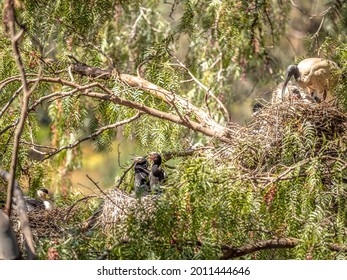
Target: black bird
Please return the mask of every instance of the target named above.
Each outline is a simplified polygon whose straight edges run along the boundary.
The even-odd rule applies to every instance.
[[[53,208],[53,206],[52,202],[49,197],[49,193],[47,189],[43,188],[37,190],[37,195],[39,199],[31,198],[33,197],[24,196],[23,198],[25,202],[26,207],[28,212],[32,211],[36,209],[44,209],[49,210]],[[14,199],[14,206],[16,206],[16,202]]]
[[[146,193],[146,192],[150,192],[149,179],[149,173],[150,173],[148,169],[148,162],[146,158],[141,156],[139,156],[134,158],[134,163],[135,161],[134,168],[135,173],[134,180],[134,187],[136,196],[140,196]]]
[[[166,173],[164,171],[160,166],[162,162],[162,159],[160,154],[156,152],[153,152],[149,154],[149,159],[154,162],[153,163],[149,176],[149,180],[151,189],[152,191],[157,192],[160,190],[160,185],[167,177]]]

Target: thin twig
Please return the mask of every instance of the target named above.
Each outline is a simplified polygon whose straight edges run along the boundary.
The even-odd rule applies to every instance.
[[[117,207],[119,207],[115,201],[114,203],[114,200],[105,192],[99,187],[98,183],[93,180],[87,173],[86,176],[98,189],[103,195],[107,198]]]
[[[8,108],[9,108],[13,101],[14,101],[21,91],[23,87],[22,85],[18,90],[14,92],[10,99],[5,105],[0,112],[0,118],[1,118]]]
[[[117,127],[122,126],[131,122],[137,119],[141,116],[142,112],[138,112],[137,114],[132,117],[115,123],[110,125],[107,125],[98,129],[97,131],[87,136],[75,141],[74,143],[67,145],[61,147],[53,151],[47,152],[48,155],[40,161],[44,161],[50,158],[63,150],[68,149],[72,149],[77,146],[81,144],[82,142],[95,138],[104,132],[104,131],[117,128]]]
[[[113,187],[111,188],[118,189],[124,179],[126,175],[133,167],[135,163],[134,161],[132,164],[127,167],[127,168],[123,173],[119,179],[116,185]]]
[[[98,197],[97,195],[88,195],[90,196],[86,196],[80,199],[75,202],[68,208],[67,212],[64,217],[64,222],[66,222],[70,219],[71,215],[69,218],[70,213],[75,206],[79,203],[86,200],[93,198]]]
[[[230,115],[227,109],[220,99],[216,97],[212,91],[198,80],[191,72],[176,56],[172,55],[171,56],[178,62],[179,66],[186,70],[187,72],[194,81],[197,84],[206,91],[208,97],[209,96],[215,100],[222,110],[224,118],[225,118],[226,122],[229,122],[230,120]]]

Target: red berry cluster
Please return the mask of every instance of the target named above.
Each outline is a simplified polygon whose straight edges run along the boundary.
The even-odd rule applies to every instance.
[[[48,260],[59,260],[59,254],[56,248],[54,247],[50,247],[48,250]]]
[[[277,192],[277,187],[274,185],[273,184],[265,194],[264,193],[263,199],[265,203],[268,207],[272,204],[271,203],[273,200]]]

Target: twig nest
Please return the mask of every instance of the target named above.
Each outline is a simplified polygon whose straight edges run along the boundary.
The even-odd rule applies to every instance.
[[[104,201],[101,214],[99,217],[98,223],[105,229],[108,230],[117,225],[124,223],[130,215],[134,215],[138,219],[144,219],[147,215],[151,215],[151,214],[155,208],[155,201],[158,197],[158,195],[146,195],[138,197],[135,197],[135,195],[131,195],[120,189],[114,189],[108,193],[107,197],[104,197]]]
[[[346,133],[347,115],[337,107],[324,102],[319,104],[313,103],[307,103],[300,100],[295,102],[283,102],[266,106],[258,112],[249,126],[249,133],[254,134],[260,137],[265,136],[270,139],[276,139],[281,138],[285,130],[289,125],[295,131],[300,130],[303,124],[309,123],[314,127],[317,136],[323,136],[328,139],[331,139],[338,134]]]

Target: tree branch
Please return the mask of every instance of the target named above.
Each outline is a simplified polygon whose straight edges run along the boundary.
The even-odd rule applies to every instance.
[[[222,109],[223,115],[227,123],[231,120],[229,112],[225,106],[217,96],[207,87],[198,80],[191,72],[178,58],[173,55],[170,54],[178,63],[180,67],[181,67],[185,70],[186,70],[189,75],[193,80],[196,84],[206,91],[207,95],[208,96],[215,100],[221,109]]]
[[[221,258],[222,260],[231,259],[243,256],[257,251],[271,249],[275,249],[294,248],[299,244],[300,240],[295,238],[289,238],[277,238],[266,240],[261,240],[251,244],[248,244],[237,247],[225,245],[222,245],[222,250],[223,254]],[[339,244],[332,243],[327,245],[328,249],[332,251],[341,252],[347,252],[347,246]]]
[[[14,0],[6,0],[4,7],[4,14],[6,14],[6,20],[7,18],[6,26],[8,29],[11,40],[15,58],[16,63],[19,71],[22,84],[23,88],[23,102],[19,122],[15,130],[13,148],[10,171],[10,176],[8,180],[7,198],[6,202],[5,211],[9,217],[11,212],[12,199],[14,191],[15,178],[17,163],[18,151],[20,138],[22,133],[27,115],[27,111],[29,100],[30,93],[24,68],[21,58],[18,46],[18,42],[23,34],[23,30],[20,30],[17,34],[15,27],[15,21]]]
[[[56,96],[64,97],[71,96],[81,91],[81,95],[107,100],[120,105],[137,110],[146,114],[178,124],[226,143],[231,143],[240,136],[232,130],[219,124],[209,117],[207,113],[193,105],[179,96],[157,86],[141,78],[125,74],[120,74],[121,81],[132,87],[148,91],[175,107],[177,102],[180,108],[185,108],[187,113],[184,116],[180,115],[179,116],[152,108],[142,104],[120,98],[119,96],[100,83],[96,82],[85,85],[81,85],[59,78],[41,77],[29,80],[29,83],[40,82],[56,83],[70,87],[74,90],[67,92],[56,92],[40,98],[29,107],[29,112],[44,101]],[[108,79],[116,77],[110,71],[79,64],[74,64],[74,72],[83,75],[94,77],[99,77],[102,79]],[[94,87],[99,89],[106,93],[94,92],[90,91]],[[169,103],[168,99],[168,95],[171,99]],[[191,120],[192,116],[197,120]]]
[[[26,205],[24,200],[22,191],[18,184],[18,183],[15,179],[13,188],[14,190],[14,196],[16,200],[16,206],[17,204],[16,210],[18,214],[18,217],[24,238],[26,247],[28,253],[29,259],[35,259],[37,258],[34,245],[33,236],[30,228]],[[0,169],[0,177],[1,177],[8,182],[11,178],[11,174],[8,172]]]
[[[233,140],[240,136],[236,131],[234,134],[232,130],[217,123],[206,115],[209,124],[203,122],[203,119],[199,122],[191,120],[187,115],[185,118],[153,108],[149,107],[148,106],[121,98],[105,86],[97,82],[82,86],[70,81],[64,80],[60,78],[40,77],[40,82],[56,83],[70,87],[74,89],[68,92],[58,92],[42,97],[29,108],[29,112],[32,110],[42,102],[53,97],[59,96],[68,97],[80,91],[82,95],[109,101],[130,108],[135,109],[146,114],[178,124],[226,143],[233,143]],[[185,101],[186,104],[184,105],[181,97],[174,95],[174,98],[178,98],[184,107],[192,109],[193,107],[189,102]],[[93,76],[98,74],[103,75],[103,79],[111,73],[105,74],[103,70],[96,68],[96,70],[93,74]],[[94,92],[87,90],[92,88],[95,87],[105,92],[106,93]],[[90,71],[94,71],[92,67],[87,67],[84,73],[86,76]],[[196,116],[196,112],[192,110],[191,114]],[[38,80],[33,79],[28,82],[31,83]],[[202,112],[201,110],[197,108],[198,112]],[[134,77],[135,81],[138,78]],[[135,82],[131,84],[135,85]],[[127,75],[131,77],[133,76]]]
[[[223,126],[217,123],[209,117],[208,113],[195,106],[188,101],[179,96],[152,83],[144,79],[139,77],[126,74],[119,74],[119,80],[131,87],[141,89],[149,92],[154,96],[162,100],[168,104],[172,106],[174,101],[180,107],[185,108],[188,115],[194,115],[196,121],[202,125],[210,128],[217,129],[223,134],[227,134],[227,129]],[[103,70],[99,68],[87,66],[87,65],[75,63],[72,68],[75,73],[85,76],[95,77],[100,77],[103,79],[108,79],[113,78],[112,71],[108,70]]]
[[[222,247],[223,255],[221,259],[225,260],[239,257],[256,251],[268,249],[289,248],[293,248],[299,244],[299,240],[294,238],[275,238],[277,239],[264,240],[258,241],[254,243],[245,245],[238,247],[232,247],[227,245],[223,245]]]

